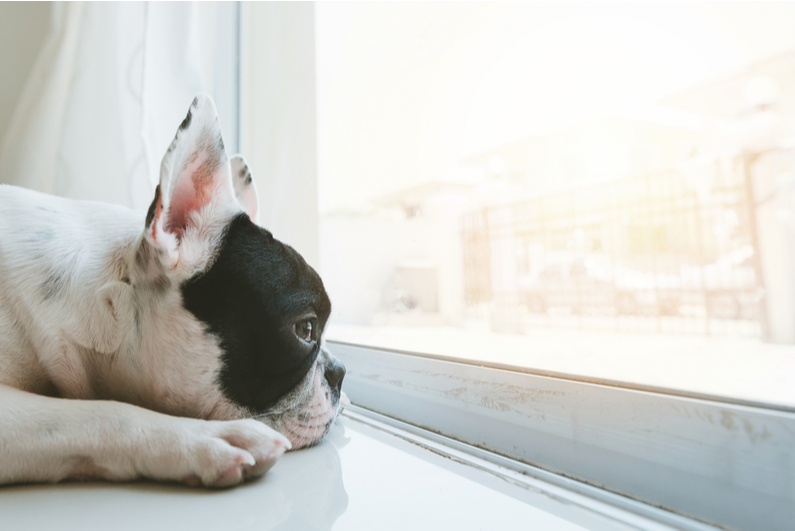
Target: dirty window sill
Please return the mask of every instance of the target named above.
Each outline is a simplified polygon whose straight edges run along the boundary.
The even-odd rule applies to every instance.
[[[747,338],[715,338],[691,336],[670,336],[572,330],[535,330],[527,335],[507,335],[448,327],[393,327],[331,324],[326,332],[326,341],[372,347],[390,351],[462,362],[640,390],[659,392],[795,412],[795,345],[778,345]]]

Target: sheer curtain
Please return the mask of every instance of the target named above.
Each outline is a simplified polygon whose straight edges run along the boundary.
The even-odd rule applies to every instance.
[[[59,3],[54,7],[50,34],[35,65],[13,115],[0,152],[0,181],[71,198],[107,201],[141,209],[148,206],[157,183],[159,163],[196,92],[222,92],[236,97],[235,90],[224,90],[220,85],[236,84],[236,6],[228,7],[208,3],[133,3]],[[230,148],[237,148],[236,102],[223,102],[218,110],[231,109],[221,120]],[[217,50],[230,50],[225,58]]]

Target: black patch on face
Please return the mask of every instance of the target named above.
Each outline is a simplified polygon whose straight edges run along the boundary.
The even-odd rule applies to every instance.
[[[229,399],[258,413],[264,412],[303,379],[320,352],[319,341],[310,343],[301,340],[293,333],[293,324],[312,315],[316,317],[321,332],[329,316],[331,305],[319,276],[294,249],[273,238],[270,232],[257,226],[244,214],[240,214],[229,225],[216,260],[207,271],[194,277],[181,286],[185,307],[207,326],[209,331],[219,338],[223,354],[218,380],[224,393]]]

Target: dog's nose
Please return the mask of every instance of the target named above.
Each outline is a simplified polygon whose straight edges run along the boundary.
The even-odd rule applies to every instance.
[[[346,372],[344,365],[337,359],[330,355],[330,364],[325,371],[325,376],[331,389],[341,390],[342,381]]]

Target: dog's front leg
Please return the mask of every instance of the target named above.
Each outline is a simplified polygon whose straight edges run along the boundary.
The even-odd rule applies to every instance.
[[[95,478],[117,481],[129,480],[141,477],[217,487],[239,484],[244,478],[263,475],[290,446],[287,438],[256,420],[210,421],[169,416],[121,402],[72,400],[46,397],[0,385],[0,484],[27,482],[57,482],[62,480]]]

